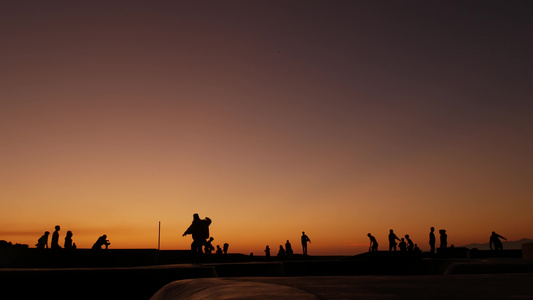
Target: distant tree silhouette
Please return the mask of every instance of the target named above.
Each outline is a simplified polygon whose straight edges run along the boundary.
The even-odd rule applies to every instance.
[[[393,248],[395,252],[396,250],[396,244],[397,246],[396,240],[400,241],[400,240],[395,234],[391,228],[388,236],[389,244],[389,251],[392,251]]]
[[[503,245],[500,239],[501,238],[505,240],[507,240],[506,238],[498,234],[493,231],[490,237],[489,246],[490,244],[490,249],[493,250],[493,244],[494,246],[494,250],[503,250]]]
[[[429,237],[430,253],[435,254],[435,248],[436,240],[434,232],[435,231],[434,227],[431,227],[430,230]]]
[[[443,249],[447,248],[447,237],[446,230],[442,229],[440,231],[439,229],[440,237],[440,248]]]
[[[307,235],[306,236],[305,232],[302,232],[301,241],[302,246],[303,250],[303,255],[307,255],[307,245],[308,241],[310,243],[311,241]]]
[[[51,249],[59,249],[61,248],[59,244],[59,235],[60,227],[61,226],[57,225],[55,226],[55,230],[52,235],[51,245]]]
[[[209,226],[212,220],[206,217],[203,221],[196,212],[193,216],[193,220],[191,225],[188,228],[183,234],[183,236],[190,234],[192,235],[193,241],[191,245],[191,250],[193,254],[201,254],[203,253],[202,249],[205,245],[206,241],[209,237]]]
[[[105,249],[108,249],[108,247],[110,244],[110,243],[107,239],[107,235],[105,234],[101,236],[97,239],[97,240],[92,247],[93,250],[101,250],[103,245],[104,247],[105,245]]]
[[[48,248],[48,237],[50,233],[47,231],[45,231],[43,235],[39,238],[37,243],[36,246],[39,250],[40,249]]]
[[[378,245],[377,241],[375,237],[370,234],[372,233],[368,233],[367,236],[368,236],[370,240],[369,251],[375,252],[373,251],[378,251]]]

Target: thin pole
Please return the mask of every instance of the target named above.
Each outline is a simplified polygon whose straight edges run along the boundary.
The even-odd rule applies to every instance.
[[[159,225],[158,238],[158,252],[160,249],[160,239],[161,225],[161,221],[159,221]]]

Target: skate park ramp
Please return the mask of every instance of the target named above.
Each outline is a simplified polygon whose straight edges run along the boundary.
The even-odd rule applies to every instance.
[[[275,299],[279,300],[292,299],[359,299],[372,300],[395,299],[434,299],[438,300],[459,299],[533,299],[533,274],[478,274],[474,275],[438,275],[406,276],[329,276],[307,277],[248,277],[187,279],[173,282],[165,286],[152,296],[151,300],[177,300],[224,299],[228,300],[257,299]]]

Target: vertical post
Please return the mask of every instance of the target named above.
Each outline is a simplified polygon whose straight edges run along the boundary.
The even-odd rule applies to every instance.
[[[159,221],[158,238],[158,245],[155,257],[155,263],[157,264],[159,263],[160,249],[160,237],[161,225],[161,221]]]
[[[159,225],[158,236],[158,252],[160,249],[160,239],[161,225],[161,221],[159,221]]]

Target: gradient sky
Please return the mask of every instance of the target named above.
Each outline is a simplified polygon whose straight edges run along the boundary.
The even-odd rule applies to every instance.
[[[299,254],[299,237],[304,230],[312,240],[308,253],[349,255],[368,250],[368,231],[375,235],[383,251],[389,228],[401,236],[406,234],[427,251],[429,227],[447,229],[449,244],[461,245],[487,241],[492,230],[512,240],[533,237],[531,219],[533,208],[533,4],[529,1],[66,1],[4,1],[0,4],[0,239],[34,246],[41,234],[61,224],[61,243],[68,229],[79,248],[88,248],[105,232],[115,248],[157,248],[158,221],[162,222],[161,249],[188,249],[192,238],[181,237],[195,213],[212,218],[211,232],[216,244],[230,243],[230,252],[262,254],[267,243],[274,251],[288,239]]]

